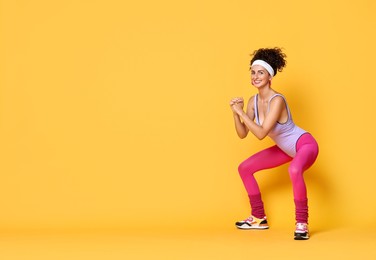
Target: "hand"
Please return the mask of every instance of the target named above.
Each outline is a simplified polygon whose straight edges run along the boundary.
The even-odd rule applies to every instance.
[[[244,103],[244,99],[241,97],[238,97],[231,99],[230,104],[230,106],[233,112],[237,114],[239,114],[239,112],[243,111]]]

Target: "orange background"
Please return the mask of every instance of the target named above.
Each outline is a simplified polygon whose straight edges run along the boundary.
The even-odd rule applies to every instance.
[[[141,1],[46,1],[6,1],[1,2],[0,83],[0,230],[46,229],[116,229],[137,230],[146,228],[171,229],[233,226],[234,221],[246,217],[249,213],[247,197],[237,171],[238,164],[253,153],[271,144],[270,139],[260,142],[251,136],[244,140],[237,139],[228,102],[234,96],[248,97],[256,92],[250,84],[248,67],[251,51],[261,47],[283,47],[288,57],[286,69],[273,80],[273,87],[287,96],[296,123],[313,134],[321,147],[317,163],[306,174],[310,205],[310,221],[313,228],[324,230],[333,227],[375,227],[376,209],[373,204],[375,197],[375,131],[374,118],[376,89],[372,86],[375,58],[375,2],[370,0],[348,1],[265,1]],[[294,212],[291,186],[286,166],[257,174],[270,222],[275,227],[294,226]]]

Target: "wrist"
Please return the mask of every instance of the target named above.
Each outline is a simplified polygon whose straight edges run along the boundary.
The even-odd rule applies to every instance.
[[[237,114],[239,117],[243,117],[247,114],[242,110],[238,111],[237,110]]]

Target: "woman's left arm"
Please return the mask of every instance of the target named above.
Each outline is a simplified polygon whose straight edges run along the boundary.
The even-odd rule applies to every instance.
[[[269,111],[264,120],[262,125],[258,125],[252,120],[248,116],[239,105],[234,105],[234,111],[237,113],[249,130],[251,132],[259,139],[261,140],[265,138],[278,121],[280,117],[285,105],[284,101],[282,97],[276,97],[271,100],[270,105]]]

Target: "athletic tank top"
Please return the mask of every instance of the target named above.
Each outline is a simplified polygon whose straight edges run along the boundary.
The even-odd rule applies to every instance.
[[[306,133],[306,131],[300,128],[294,124],[291,113],[286,100],[284,96],[280,94],[275,94],[269,99],[267,109],[267,113],[269,112],[270,102],[274,97],[279,96],[283,98],[285,103],[288,114],[288,121],[282,124],[277,122],[268,135],[276,144],[280,148],[287,154],[293,158],[296,154],[296,144],[298,140],[302,134]],[[255,97],[254,107],[256,123],[260,125],[258,109],[258,94],[256,94]]]

